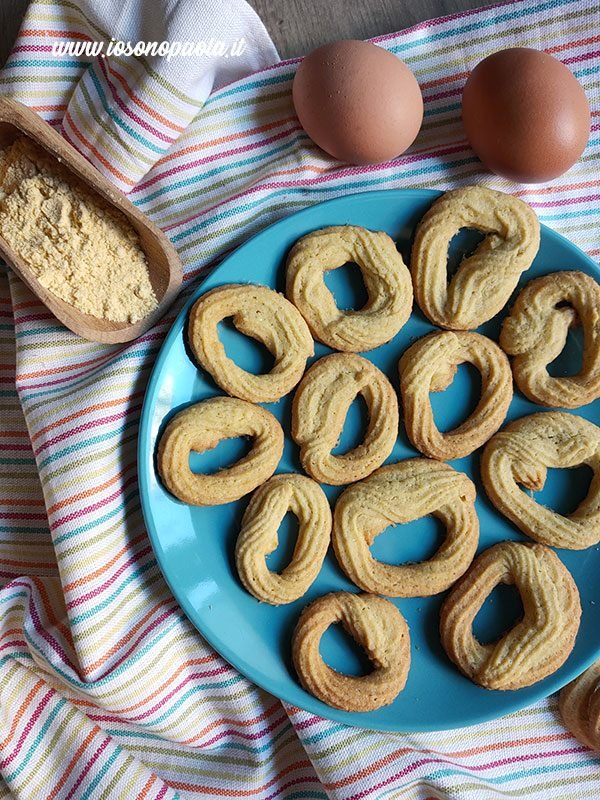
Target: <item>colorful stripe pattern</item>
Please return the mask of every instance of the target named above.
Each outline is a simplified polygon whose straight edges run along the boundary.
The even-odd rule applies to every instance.
[[[385,735],[344,727],[287,707],[249,683],[209,648],[182,615],[161,577],[143,526],[137,490],[135,446],[144,387],[161,342],[178,309],[133,345],[106,347],[88,343],[68,333],[9,271],[0,273],[0,580],[0,798],[185,798],[198,797],[402,799],[600,798],[600,762],[561,727],[554,698],[498,721],[466,730],[424,735]],[[165,76],[116,58],[100,65],[47,59],[48,31],[79,36],[99,35],[71,1],[33,0],[12,56],[0,77],[0,89],[37,109],[167,231],[182,256],[188,288],[227,251],[270,222],[303,206],[342,194],[383,187],[451,187],[477,182],[517,193],[532,204],[544,222],[562,232],[593,256],[600,254],[600,5],[582,0],[521,0],[426,23],[376,41],[407,61],[422,85],[426,104],[425,126],[410,152],[387,165],[354,168],[327,159],[304,135],[293,113],[289,89],[296,62],[279,64],[216,92],[189,126],[194,98],[177,96]],[[552,186],[524,188],[484,173],[466,143],[460,123],[460,90],[466,74],[481,57],[501,47],[516,44],[543,48],[566,61],[584,85],[593,107],[593,133],[583,159]]]

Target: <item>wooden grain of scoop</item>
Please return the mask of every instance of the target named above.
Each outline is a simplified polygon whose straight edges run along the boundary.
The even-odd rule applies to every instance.
[[[139,245],[145,257],[149,280],[157,302],[150,312],[134,322],[118,322],[85,313],[44,286],[30,263],[0,234],[0,254],[19,276],[60,321],[71,330],[86,339],[106,343],[119,343],[136,339],[153,325],[164,313],[175,298],[182,279],[181,263],[175,249],[166,236],[79,153],[42,119],[27,107],[13,100],[0,97],[0,149],[9,147],[24,136],[58,162],[57,169],[72,175],[74,185],[80,185],[97,202],[122,214],[139,238]]]

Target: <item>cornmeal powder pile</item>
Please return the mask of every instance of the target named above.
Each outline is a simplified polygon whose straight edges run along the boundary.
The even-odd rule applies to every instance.
[[[135,322],[144,317],[158,305],[150,282],[145,255],[140,246],[139,237],[122,213],[105,203],[55,159],[27,138],[20,138],[0,152],[0,234],[17,254],[27,263],[42,285],[51,292],[83,312],[115,322]]]

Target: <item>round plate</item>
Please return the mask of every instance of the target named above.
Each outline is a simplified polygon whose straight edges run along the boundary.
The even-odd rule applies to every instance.
[[[439,192],[420,190],[391,190],[350,195],[312,206],[265,229],[234,252],[198,288],[176,320],[162,348],[149,381],[142,414],[138,454],[142,506],[152,544],[168,585],[194,625],[220,654],[248,678],[281,699],[326,718],[368,728],[395,731],[439,730],[478,723],[517,710],[555,691],[586,668],[600,653],[600,548],[557,552],[578,583],[584,613],[575,647],[566,664],[552,676],[528,688],[505,692],[482,689],[461,675],[442,651],[438,634],[439,609],[443,596],[394,600],[410,626],[412,662],[407,684],[393,704],[370,713],[350,713],[333,709],[304,691],[295,677],[290,656],[292,631],[303,607],[318,596],[337,590],[359,591],[340,571],[331,549],[317,580],[302,599],[278,608],[259,602],[244,590],[236,575],[233,553],[240,520],[249,498],[216,507],[192,507],[179,502],[164,489],[157,476],[155,460],[157,438],[168,420],[184,407],[222,392],[192,360],[186,344],[186,323],[190,306],[202,293],[222,284],[253,281],[283,291],[286,255],[294,242],[304,234],[327,225],[352,224],[387,232],[397,243],[407,264],[413,229]],[[393,563],[420,560],[433,553],[444,535],[431,517],[385,531],[372,546],[375,557]],[[598,278],[598,267],[569,241],[542,226],[541,247],[532,267],[522,277],[521,283],[554,270],[581,270]],[[462,365],[449,389],[431,396],[437,424],[443,430],[455,427],[475,406],[479,391],[477,373]],[[479,478],[479,452],[450,464],[473,478],[479,490],[476,505],[481,527],[480,550],[504,539],[526,539],[488,502]],[[492,641],[518,618],[521,600],[511,587],[500,587],[491,594],[475,621],[475,634],[483,641]],[[535,499],[568,514],[586,494],[590,476],[585,468],[549,471],[548,483]],[[415,306],[411,319],[391,342],[364,355],[387,374],[398,390],[397,361],[409,344],[434,329]],[[357,675],[366,667],[340,626],[332,626],[323,637],[321,651],[330,665]],[[257,372],[270,369],[262,347],[223,324],[221,334],[229,355],[245,368]],[[327,281],[341,307],[359,307],[366,300],[357,267],[347,266],[327,273]],[[232,463],[246,451],[242,440],[231,440],[204,454],[191,456],[192,469],[209,472]],[[268,406],[286,430],[285,450],[277,472],[300,471],[297,448],[288,434],[292,394]],[[337,450],[343,452],[359,442],[365,422],[362,401],[353,402]],[[575,331],[552,369],[554,375],[576,373],[581,359],[581,340]],[[293,549],[293,525],[287,516],[280,531],[280,546],[267,560],[271,569],[282,569]],[[419,455],[409,444],[402,428],[396,445],[386,464]],[[507,418],[512,419],[543,409],[516,393]],[[477,243],[471,231],[452,240],[450,262],[458,263],[457,246],[463,253]],[[479,330],[497,341],[502,313]],[[598,402],[575,411],[600,425]],[[342,487],[324,487],[333,504]],[[331,351],[317,343],[315,359]]]

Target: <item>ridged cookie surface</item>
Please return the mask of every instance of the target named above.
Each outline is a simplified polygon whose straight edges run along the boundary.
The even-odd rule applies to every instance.
[[[201,366],[209,372],[217,384],[230,395],[255,403],[275,402],[293,389],[303,375],[307,359],[314,353],[313,339],[305,322],[298,310],[280,294],[267,287],[253,284],[230,284],[213,289],[202,296],[191,309],[188,327],[190,347]],[[227,356],[218,332],[219,322],[231,317],[235,327],[241,332],[263,343],[275,358],[275,364],[267,374],[253,374],[243,369]]]
[[[600,752],[600,660],[598,660],[581,675],[561,690],[559,701],[559,708],[564,724],[577,739],[586,746]]]
[[[462,575],[471,563],[478,545],[479,525],[474,504],[476,493],[474,485],[468,477],[445,464],[427,459],[411,459],[383,467],[366,479],[347,488],[338,499],[334,510],[333,545],[340,566],[352,581],[367,591],[397,597],[409,597],[434,595],[448,588]],[[440,518],[447,530],[446,539],[432,558],[416,564],[393,565],[376,561],[369,548],[377,536],[390,525],[406,523],[430,514]],[[397,536],[406,535],[399,529]]]
[[[321,358],[307,370],[295,393],[292,410],[292,437],[299,446],[302,465],[308,474],[321,483],[340,485],[360,480],[378,468],[391,452],[398,435],[399,414],[396,393],[386,376],[369,361],[359,355],[338,353]],[[363,397],[368,408],[369,420],[364,442],[343,455],[333,455],[331,451],[335,448],[341,435],[348,410],[358,394]]]
[[[322,566],[330,540],[332,517],[328,501],[321,487],[314,480],[298,474],[280,474],[274,476],[256,490],[244,514],[236,546],[236,564],[239,576],[246,589],[259,600],[275,605],[290,603],[303,595],[315,580]],[[298,518],[299,527],[296,544],[291,561],[280,574],[268,569],[265,558],[278,547],[278,528],[289,510]]]
[[[569,572],[551,549],[539,544],[529,544],[507,541],[493,546],[479,555],[445,600],[441,609],[440,630],[442,645],[450,658],[466,676],[476,683],[488,689],[511,690],[531,685],[553,673],[565,662],[573,647],[580,623],[581,609],[578,590]],[[489,594],[499,583],[514,584],[520,593],[524,610],[524,618],[496,642],[482,645],[474,636],[472,629],[473,621]]]
[[[392,339],[408,319],[412,308],[413,295],[410,274],[392,240],[385,232],[374,232],[360,227],[348,225],[324,228],[302,237],[291,250],[287,264],[286,295],[300,311],[307,322],[315,338],[336,350],[354,352],[370,350]],[[349,262],[355,262],[360,268],[368,295],[367,304],[360,310],[340,310],[332,293],[325,284],[324,273],[342,266]]]
[[[494,505],[524,533],[536,540],[550,546],[577,550],[589,547],[600,542],[600,428],[584,418],[563,411],[537,413],[513,421],[491,439],[485,447],[481,460],[481,476],[487,494]],[[595,473],[587,496],[573,513],[564,516],[540,504],[520,487],[536,492],[544,487],[548,468],[572,468],[586,463]]]
[[[373,710],[391,703],[404,687],[410,666],[410,646],[409,629],[399,610],[389,601],[377,596],[344,592],[336,592],[319,598],[304,609],[294,631],[292,649],[293,662],[299,678],[305,689],[329,705],[343,710],[361,712]],[[362,677],[357,677],[341,674],[327,665],[320,654],[319,645],[322,636],[329,626],[340,622],[355,641],[363,647],[374,668],[372,672]]]
[[[490,339],[477,333],[443,331],[430,334],[414,343],[402,356],[399,366],[404,422],[407,434],[413,445],[427,456],[441,460],[451,460],[464,457],[485,443],[499,428],[504,420],[513,395],[512,376],[508,359],[499,347]],[[481,374],[482,394],[475,410],[463,423],[453,430],[441,433],[435,424],[429,393],[443,390],[452,382],[458,365],[466,362],[475,366]]]
[[[224,504],[235,500],[252,491],[272,475],[276,468],[282,455],[284,439],[283,430],[272,413],[261,407],[236,398],[214,397],[193,405],[176,414],[169,422],[159,440],[157,459],[159,474],[167,489],[179,499],[188,504],[202,506]],[[253,441],[251,452],[230,467],[221,470],[213,474],[195,474],[189,467],[189,456],[192,451],[200,453],[213,448],[223,439],[249,436]]]
[[[550,274],[530,281],[520,293],[510,313],[503,322],[500,343],[505,352],[513,356],[512,367],[517,386],[530,400],[550,407],[575,408],[588,404],[600,397],[600,286],[594,279],[582,272],[564,271]],[[576,323],[582,324],[583,332],[582,368],[577,375],[555,378],[548,373],[547,367],[563,351],[569,330]]]
[[[511,195],[479,186],[471,186],[447,192],[434,203],[417,226],[411,257],[411,269],[416,300],[423,313],[433,322],[441,327],[456,330],[473,330],[497,314],[506,304],[522,273],[529,268],[539,248],[540,226],[535,212],[524,202]],[[478,229],[487,235],[471,255],[464,258],[449,282],[447,271],[448,250],[451,239],[463,228]]]

